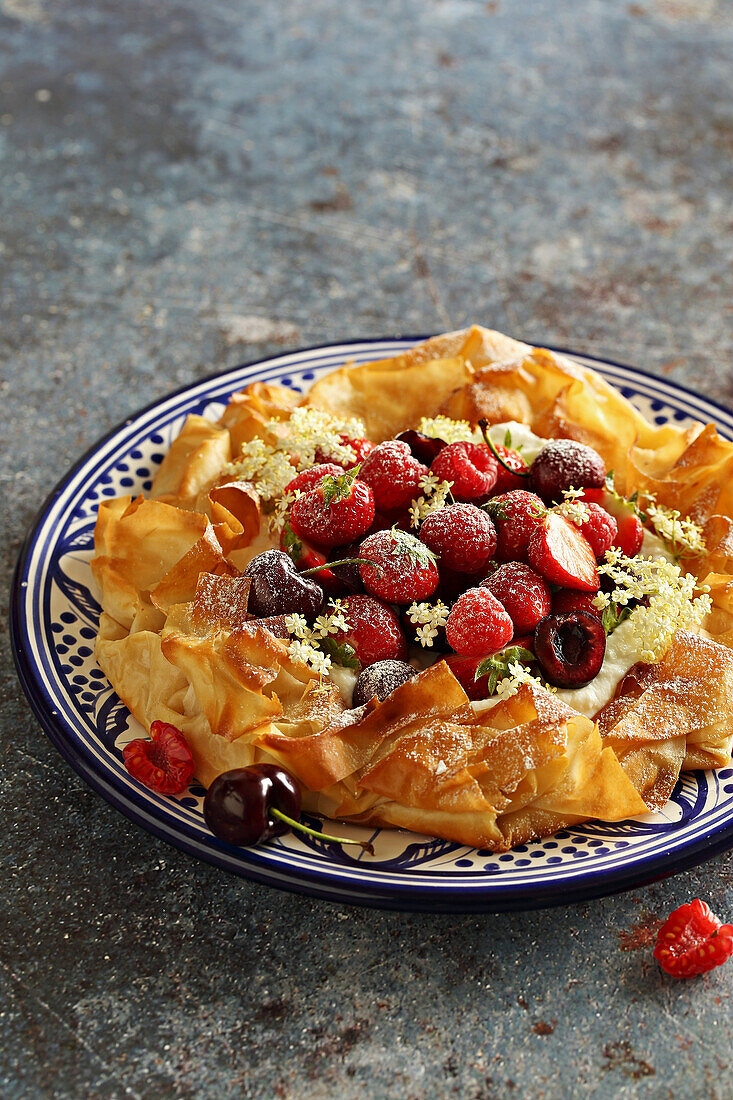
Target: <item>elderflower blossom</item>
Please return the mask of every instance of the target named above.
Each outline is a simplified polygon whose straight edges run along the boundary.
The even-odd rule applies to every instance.
[[[288,633],[297,639],[308,640],[311,632],[306,619],[302,614],[292,614],[285,617],[285,625]]]
[[[579,499],[583,494],[583,490],[570,488],[563,491],[564,501],[555,507],[554,511],[564,516],[576,525],[580,527],[590,519],[590,510],[587,504],[583,501]]]
[[[670,547],[676,556],[684,554],[700,554],[705,552],[706,547],[701,527],[693,521],[688,516],[683,518],[678,510],[668,508],[653,501],[649,501],[645,506],[646,513],[656,532]]]
[[[440,628],[446,625],[449,613],[449,609],[439,598],[434,605],[426,602],[420,603],[414,603],[407,609],[407,616],[410,622],[416,627],[416,639],[423,648],[431,648]]]
[[[268,515],[267,520],[269,532],[273,536],[279,536],[283,529],[287,520],[289,511],[292,504],[301,494],[300,489],[295,491],[286,493],[276,501],[273,511]]]
[[[276,450],[261,439],[254,439],[244,444],[241,454],[236,461],[227,464],[224,468],[223,473],[238,480],[249,482],[264,502],[283,496],[286,488],[295,475],[295,469],[287,455]]]
[[[501,679],[497,684],[495,694],[502,701],[516,695],[522,685],[529,684],[553,693],[557,689],[547,685],[532,675],[528,668],[517,661],[511,661],[508,667],[509,675]]]
[[[440,481],[433,475],[429,474],[423,476],[420,482],[420,486],[423,490],[423,494],[412,502],[409,509],[412,527],[417,529],[427,516],[445,506],[447,500],[451,494],[452,482],[446,481]]]
[[[618,606],[627,606],[633,599],[645,602],[634,609],[629,620],[641,651],[641,659],[648,662],[660,661],[668,649],[677,630],[700,627],[711,609],[712,604],[706,589],[698,589],[695,577],[688,573],[683,574],[679,566],[660,559],[645,558],[641,556],[630,558],[613,548],[606,553],[606,564],[599,566],[599,572],[608,576],[615,584],[609,599]]]
[[[312,634],[313,639],[319,640],[331,635],[335,634],[342,630],[349,630],[349,624],[343,609],[340,608],[329,614],[320,615],[315,619]]]
[[[423,435],[444,440],[446,443],[463,442],[470,442],[474,440],[474,431],[467,421],[453,419],[443,416],[438,416],[433,418],[422,418],[418,429]]]

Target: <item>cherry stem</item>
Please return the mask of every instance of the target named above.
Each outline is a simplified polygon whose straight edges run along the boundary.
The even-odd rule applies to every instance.
[[[334,561],[329,561],[321,565],[313,567],[300,571],[300,576],[306,576],[324,570],[330,569],[341,566],[351,564],[360,564],[364,562],[378,569],[382,569],[379,564],[369,559],[361,558],[347,558]]]
[[[516,476],[526,478],[530,478],[530,472],[528,469],[524,470],[518,470],[513,468],[502,458],[488,433],[489,423],[487,419],[483,418],[478,421],[479,427],[486,443],[498,463],[508,472]]]
[[[369,841],[352,840],[344,838],[332,836],[321,831],[312,829],[300,822],[288,816],[275,807],[271,807],[269,812],[272,816],[281,820],[292,828],[305,833],[318,839],[327,840],[342,844],[358,845],[371,855],[375,854],[373,846]]]

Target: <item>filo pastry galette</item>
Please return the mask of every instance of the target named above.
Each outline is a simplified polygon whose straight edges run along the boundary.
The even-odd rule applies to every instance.
[[[146,496],[117,498],[100,504],[92,565],[103,607],[96,647],[98,662],[131,712],[146,729],[162,721],[181,731],[205,787],[230,770],[266,763],[282,766],[298,783],[305,807],[328,818],[415,831],[497,851],[590,819],[617,821],[662,808],[683,770],[726,766],[733,737],[733,446],[710,425],[653,426],[598,375],[563,357],[475,326],[432,339],[392,359],[339,369],[317,381],[305,398],[283,387],[258,382],[233,395],[219,422],[189,415]]]

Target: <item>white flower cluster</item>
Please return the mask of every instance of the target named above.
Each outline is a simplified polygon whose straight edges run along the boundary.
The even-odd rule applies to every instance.
[[[563,515],[572,522],[579,527],[586,523],[590,518],[590,510],[587,504],[579,499],[583,494],[583,490],[570,488],[562,491],[564,499],[562,503],[556,506],[553,510]]]
[[[698,589],[696,579],[689,573],[683,574],[680,567],[658,558],[638,556],[630,558],[613,548],[606,553],[606,563],[599,567],[599,572],[608,576],[614,582],[614,589],[610,596],[601,592],[593,601],[598,608],[605,608],[614,604],[621,607],[627,606],[633,600],[645,601],[634,609],[629,619],[641,649],[641,659],[648,662],[659,661],[668,650],[675,633],[680,629],[699,627],[710,612],[712,604],[706,589]]]
[[[418,603],[413,602],[407,610],[407,616],[410,622],[417,627],[416,634],[417,640],[422,647],[431,648],[440,628],[446,625],[450,609],[439,598],[434,605],[426,602]]]
[[[511,661],[508,667],[509,675],[498,681],[495,691],[496,696],[501,700],[505,700],[515,695],[524,684],[531,684],[550,692],[555,692],[557,689],[534,677],[526,666],[517,661]]]
[[[429,473],[421,477],[419,484],[424,494],[412,501],[409,509],[412,527],[417,529],[427,516],[443,507],[451,496],[452,482],[439,480],[434,474]]]
[[[245,443],[239,457],[225,467],[223,472],[228,476],[251,483],[265,504],[283,497],[286,487],[297,472],[312,467],[318,459],[325,461],[331,459],[337,462],[353,463],[357,456],[353,448],[344,442],[344,438],[361,438],[364,433],[364,424],[356,418],[340,419],[320,410],[306,407],[294,409],[289,421],[270,421],[266,426],[268,432],[277,437],[274,445],[257,438]]]
[[[286,628],[293,639],[288,646],[291,659],[302,662],[311,668],[322,678],[331,668],[332,658],[321,650],[320,644],[324,639],[343,630],[348,630],[349,626],[343,602],[337,599],[330,602],[331,612],[317,617],[311,628],[303,615],[293,614],[285,617]]]
[[[418,429],[423,435],[444,440],[447,443],[475,441],[476,433],[467,421],[453,419],[443,416],[438,416],[433,418],[422,418]]]
[[[688,516],[683,518],[678,510],[667,508],[650,499],[649,503],[645,503],[645,511],[657,534],[669,545],[671,550],[678,557],[687,554],[700,554],[705,552],[706,547],[701,527],[693,521]]]

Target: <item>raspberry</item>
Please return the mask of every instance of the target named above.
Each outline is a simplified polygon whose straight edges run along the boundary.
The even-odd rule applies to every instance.
[[[503,564],[489,577],[482,581],[480,587],[488,589],[501,603],[511,618],[515,634],[527,634],[533,631],[538,622],[551,611],[551,596],[549,587],[543,578],[539,576],[526,564],[519,562],[509,562]]]
[[[359,566],[362,579],[367,592],[388,602],[406,604],[427,599],[437,588],[439,576],[434,556],[418,539],[402,531],[393,529],[389,531],[378,531],[368,536],[362,544],[359,553],[360,559],[366,559]]]
[[[357,594],[343,601],[349,628],[332,635],[338,643],[346,643],[354,649],[355,655],[363,669],[381,660],[404,660],[407,655],[407,645],[398,617],[393,610],[381,601],[370,596]]]
[[[459,682],[470,700],[479,700],[487,698],[489,694],[488,685],[488,673],[476,680],[475,675],[476,670],[483,657],[479,656],[462,656],[454,653],[448,655],[444,658],[446,663],[455,677]]]
[[[590,513],[589,519],[581,524],[579,528],[591,547],[597,560],[602,560],[607,550],[615,544],[618,534],[618,524],[615,518],[611,515],[597,503],[590,503],[586,505]]]
[[[497,531],[497,541],[496,556],[500,561],[526,561],[529,541],[535,530],[541,526],[546,514],[546,509],[541,499],[534,494],[523,490],[513,490],[508,493],[493,498],[485,508],[494,521]]]
[[[621,550],[625,555],[632,557],[639,553],[642,545],[644,530],[641,520],[634,505],[618,495],[606,489],[585,489],[582,499],[589,504],[598,504],[616,520],[617,530],[612,545]]]
[[[420,493],[420,479],[428,473],[427,467],[413,457],[407,443],[395,440],[379,443],[368,455],[359,472],[360,479],[370,486],[373,492],[376,508],[381,511],[391,512],[404,508]]]
[[[545,444],[532,463],[530,475],[530,488],[548,502],[562,500],[563,489],[601,488],[604,484],[606,476],[606,467],[600,455],[589,446],[569,439],[554,439]]]
[[[600,584],[595,557],[589,544],[578,528],[561,514],[552,511],[545,516],[541,526],[533,532],[528,549],[529,564],[542,576],[553,583],[582,591],[597,592]]]
[[[164,795],[174,795],[182,793],[188,786],[194,771],[194,761],[188,745],[181,731],[169,724],[161,721],[154,721],[150,728],[150,741],[139,737],[123,747],[123,761],[129,774],[151,790]]]
[[[488,495],[493,489],[497,480],[498,464],[486,445],[467,442],[456,442],[448,445],[441,450],[432,462],[431,472],[442,481],[451,482],[453,498],[462,501],[478,500]]]
[[[708,971],[726,962],[733,954],[733,926],[721,923],[711,911],[708,905],[699,899],[681,906],[672,913],[659,931],[653,954],[665,971],[675,977],[692,977]]]
[[[523,488],[527,483],[527,477],[513,474],[497,463],[498,470],[497,478],[493,491],[496,495]],[[497,451],[505,463],[515,470],[522,471],[527,471],[527,464],[519,452],[501,445],[495,445]]]
[[[595,615],[600,619],[602,614],[601,610],[593,604],[595,594],[582,592],[570,589],[560,589],[552,594],[552,613],[562,613],[580,611]]]
[[[497,536],[493,523],[485,512],[473,505],[466,503],[458,503],[437,510],[427,516],[420,529],[420,539],[440,558],[440,565],[461,573],[476,573],[486,568],[496,548]]]
[[[355,460],[350,462],[338,463],[336,459],[325,450],[318,450],[315,457],[318,463],[338,464],[340,470],[344,469],[349,470],[362,463],[366,457],[374,448],[374,444],[370,441],[366,439],[353,439],[344,433],[340,433],[339,438],[342,444],[346,445],[353,449],[356,455]]]
[[[460,596],[452,608],[446,624],[446,634],[449,643],[456,652],[464,656],[486,656],[494,653],[505,647],[513,635],[513,628],[511,619],[501,604],[491,592],[484,588],[470,588]]]
[[[339,476],[343,473],[343,469],[335,463],[328,462],[316,465],[296,475],[288,484],[285,489],[285,493],[295,492],[297,490],[304,492],[315,488],[326,475]]]
[[[374,519],[374,499],[370,488],[352,474],[342,473],[340,477],[326,476],[317,487],[303,494],[294,501],[291,510],[291,526],[295,534],[324,547],[331,547],[352,541],[369,529]]]

